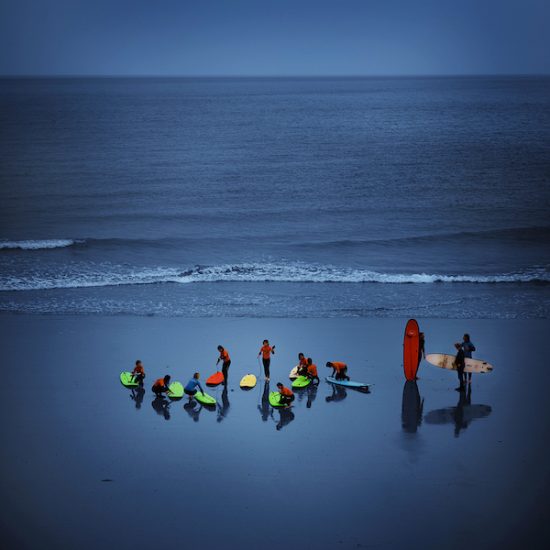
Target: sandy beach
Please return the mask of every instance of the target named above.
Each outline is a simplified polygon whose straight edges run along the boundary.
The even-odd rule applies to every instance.
[[[3,336],[4,398],[2,402],[2,501],[10,503],[1,519],[9,548],[139,548],[160,544],[230,548],[277,548],[282,544],[288,548],[440,548],[545,547],[549,532],[545,516],[548,481],[547,457],[549,428],[546,400],[549,379],[544,345],[549,326],[545,320],[460,320],[418,319],[426,335],[426,352],[452,353],[452,345],[468,330],[477,348],[475,356],[494,363],[494,373],[475,376],[467,402],[460,402],[455,374],[422,362],[417,385],[406,386],[402,368],[402,342],[405,319],[202,319],[108,316],[35,316],[3,314],[0,318]],[[244,373],[260,374],[256,354],[264,337],[278,346],[272,365],[271,390],[278,380],[285,382],[300,350],[313,357],[322,375],[319,387],[299,394],[291,410],[282,412],[263,406],[264,379],[252,391],[242,391],[237,384]],[[219,405],[214,412],[174,400],[168,407],[156,407],[150,387],[152,380],[167,373],[185,383],[196,369],[204,379],[215,371],[216,346],[223,343],[232,355],[228,389],[212,388]],[[374,384],[371,392],[335,391],[325,380],[327,360],[346,360],[353,379]],[[133,395],[119,383],[118,374],[141,358],[147,373],[144,396]]]

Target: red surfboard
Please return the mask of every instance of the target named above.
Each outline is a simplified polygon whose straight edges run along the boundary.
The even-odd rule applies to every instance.
[[[210,386],[215,386],[223,382],[224,380],[224,376],[222,372],[218,371],[206,380],[206,384]]]
[[[406,324],[403,347],[403,361],[404,371],[406,379],[411,381],[415,379],[419,364],[419,349],[420,345],[419,334],[419,325],[415,319],[410,319]]]

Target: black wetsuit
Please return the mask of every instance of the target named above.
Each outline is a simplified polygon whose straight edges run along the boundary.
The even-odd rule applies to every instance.
[[[464,387],[465,382],[464,371],[465,365],[464,352],[462,348],[458,350],[455,359],[455,363],[457,367],[457,371],[460,384],[461,387]]]

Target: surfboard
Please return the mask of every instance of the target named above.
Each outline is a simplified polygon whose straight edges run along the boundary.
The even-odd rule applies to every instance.
[[[269,401],[272,407],[287,407],[291,405],[280,403],[281,394],[279,392],[275,391],[274,392],[270,392],[269,397]]]
[[[299,366],[298,365],[291,369],[291,370],[289,374],[289,379],[293,380],[297,378],[298,376],[298,370]]]
[[[341,380],[335,378],[330,376],[325,378],[326,381],[330,383],[351,388],[367,390],[366,389],[373,385],[355,381]]]
[[[414,380],[418,369],[419,361],[419,351],[420,343],[418,322],[414,319],[410,319],[407,323],[405,328],[403,348],[403,364],[405,376],[407,380]]]
[[[197,391],[194,397],[198,402],[204,405],[208,406],[212,406],[216,405],[216,399],[209,395],[208,394]]]
[[[167,392],[167,396],[172,399],[178,399],[182,398],[184,394],[184,390],[183,385],[179,382],[174,382],[169,385],[169,391]]]
[[[447,354],[428,354],[426,357],[426,361],[433,365],[444,369],[457,371],[455,363],[455,356]],[[494,367],[490,364],[484,361],[470,358],[465,358],[465,367],[464,372],[471,373],[487,373],[492,372]]]
[[[251,374],[247,374],[241,379],[240,383],[240,387],[244,389],[248,389],[253,388],[256,384],[257,380],[255,375]]]
[[[303,376],[298,376],[292,383],[292,387],[297,389],[306,387],[307,386],[311,383],[311,379],[307,377]]]
[[[132,388],[138,386],[138,382],[134,380],[134,378],[131,372],[125,371],[120,374],[120,380],[122,384],[126,387]]]
[[[209,386],[215,386],[223,382],[224,381],[224,377],[222,372],[221,371],[217,371],[216,373],[212,375],[206,380],[206,384]]]

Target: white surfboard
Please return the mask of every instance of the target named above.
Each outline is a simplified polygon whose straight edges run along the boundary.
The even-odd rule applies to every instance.
[[[457,370],[455,363],[455,356],[446,354],[427,354],[425,358],[427,362],[437,367],[449,370]],[[464,372],[471,373],[488,373],[493,370],[493,366],[485,361],[471,358],[465,358],[465,367]]]

